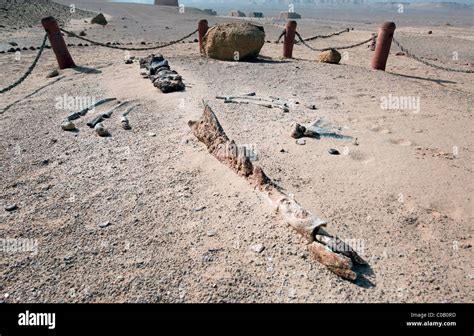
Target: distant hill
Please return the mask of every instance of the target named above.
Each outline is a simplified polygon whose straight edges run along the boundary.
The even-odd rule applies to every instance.
[[[0,23],[5,27],[9,28],[13,27],[20,28],[31,26],[39,25],[42,18],[49,16],[53,16],[61,23],[67,22],[71,18],[70,7],[68,6],[62,5],[49,0],[0,0]],[[77,8],[74,14],[74,18],[81,18],[94,16],[95,13],[84,11]]]

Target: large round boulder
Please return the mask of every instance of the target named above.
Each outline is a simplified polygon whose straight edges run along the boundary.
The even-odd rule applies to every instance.
[[[209,29],[203,39],[202,50],[203,54],[211,58],[227,61],[242,61],[256,59],[265,42],[265,33],[263,27],[248,23],[230,23],[217,25]]]

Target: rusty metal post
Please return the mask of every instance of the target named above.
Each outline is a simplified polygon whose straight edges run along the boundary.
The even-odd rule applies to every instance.
[[[372,68],[376,70],[380,70],[385,71],[386,65],[390,50],[393,36],[396,27],[395,23],[391,22],[385,22],[380,26],[376,45],[375,52],[372,59]]]
[[[202,42],[204,37],[208,30],[208,21],[204,19],[202,20],[200,20],[198,24],[198,35],[199,45],[199,49],[202,53],[203,47]]]
[[[292,20],[287,22],[286,27],[286,31],[284,36],[283,53],[283,57],[286,58],[292,58],[293,46],[294,46],[295,38],[295,34],[297,26],[297,22]]]
[[[57,21],[52,17],[42,18],[41,22],[48,35],[49,40],[52,48],[56,56],[57,61],[60,69],[71,68],[76,66],[69,52],[58,25]]]

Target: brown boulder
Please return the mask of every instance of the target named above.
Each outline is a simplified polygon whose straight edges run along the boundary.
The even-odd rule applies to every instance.
[[[211,58],[227,61],[238,61],[256,59],[265,42],[265,33],[263,27],[248,23],[230,23],[217,25],[209,29],[203,39],[202,53]]]
[[[322,52],[319,56],[319,62],[326,63],[338,64],[339,63],[341,59],[341,55],[337,50],[333,49]]]

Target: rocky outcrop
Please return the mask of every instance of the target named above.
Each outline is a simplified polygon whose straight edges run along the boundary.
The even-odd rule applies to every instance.
[[[179,1],[177,0],[155,0],[154,3],[156,5],[167,6],[171,6],[178,7],[179,5]]]
[[[297,13],[293,12],[280,12],[280,18],[283,19],[301,19],[301,15]]]
[[[246,17],[245,13],[242,12],[238,10],[232,10],[229,14],[229,16],[236,17]]]

